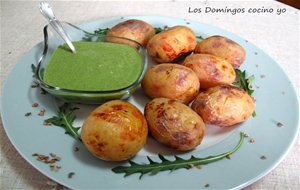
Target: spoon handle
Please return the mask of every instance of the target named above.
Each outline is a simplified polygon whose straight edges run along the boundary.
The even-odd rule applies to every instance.
[[[50,5],[49,4],[44,2],[40,2],[40,7],[39,5],[40,10],[43,15],[49,22],[49,23],[60,36],[67,44],[71,50],[75,55],[76,51],[76,50],[70,39],[69,35],[65,32],[60,22],[55,16]]]

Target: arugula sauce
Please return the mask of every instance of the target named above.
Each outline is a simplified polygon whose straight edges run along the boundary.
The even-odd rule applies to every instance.
[[[46,84],[53,86],[71,90],[99,91],[110,90],[114,90],[126,87],[130,85],[138,79],[142,69],[142,58],[136,49],[127,45],[103,42],[73,42],[77,53],[73,54],[69,49],[66,44],[60,46],[55,50],[46,67],[44,75],[44,80]]]

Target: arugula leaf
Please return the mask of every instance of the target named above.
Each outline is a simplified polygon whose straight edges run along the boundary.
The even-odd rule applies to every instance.
[[[33,64],[31,64],[31,70],[34,75],[36,74],[37,67]],[[43,79],[45,69],[43,68],[41,68],[40,71],[41,76]]]
[[[158,27],[153,28],[155,29],[155,34],[157,34],[165,30],[164,28]]]
[[[234,85],[239,87],[244,90],[251,96],[253,94],[254,90],[252,88],[252,83],[253,83],[255,79],[254,75],[252,75],[248,78],[246,78],[246,73],[245,69],[244,71],[238,70],[240,69],[235,69],[237,76],[237,81],[233,83]]]
[[[201,41],[205,39],[206,38],[204,38],[201,36],[196,36],[197,39]]]
[[[111,28],[106,28],[102,29],[100,28],[94,31],[95,34],[103,35],[106,35],[110,29]]]
[[[248,78],[246,78],[246,73],[245,69],[244,71],[238,70],[240,69],[235,69],[237,76],[237,81],[232,84],[236,86],[237,86],[242,89],[246,91],[251,97],[254,91],[252,87],[252,85],[255,79],[254,75],[252,75]],[[254,111],[252,114],[253,118],[254,117],[256,116],[256,112]]]
[[[33,64],[31,64],[31,70],[33,73],[34,75],[36,71],[36,66]]]
[[[102,35],[106,35],[110,29],[111,28],[103,28],[105,29],[100,28],[96,30],[95,29],[94,34],[99,35],[100,35],[96,40],[97,42],[105,40],[104,39],[104,38],[100,36]],[[85,37],[83,37],[83,40],[88,41],[92,41],[92,37],[95,36],[90,34],[85,34]]]
[[[194,166],[202,165],[211,163],[222,159],[232,154],[238,150],[241,146],[244,140],[244,134],[242,131],[240,134],[240,139],[238,144],[233,149],[228,152],[214,156],[210,156],[203,158],[197,158],[193,156],[192,155],[190,159],[184,159],[177,156],[175,156],[175,160],[170,160],[166,159],[163,155],[158,155],[161,162],[157,162],[153,161],[150,157],[146,156],[149,162],[148,164],[139,164],[130,160],[130,162],[129,160],[130,166],[118,166],[113,168],[112,171],[116,173],[125,173],[124,177],[128,176],[135,173],[140,173],[140,179],[145,174],[149,173],[153,175],[157,174],[158,172],[165,171],[169,170],[172,171],[182,168],[189,169]]]
[[[78,131],[81,128],[79,127],[73,127],[73,123],[76,117],[74,113],[75,109],[76,110],[80,108],[72,107],[72,109],[69,105],[69,104],[66,103],[59,107],[59,109],[57,115],[45,120],[46,123],[50,123],[54,125],[59,126],[65,129],[67,131],[64,133],[68,134],[74,138],[77,139],[81,140],[81,137]]]

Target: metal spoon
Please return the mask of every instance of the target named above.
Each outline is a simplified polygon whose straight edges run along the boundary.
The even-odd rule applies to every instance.
[[[49,22],[49,23],[60,36],[66,43],[74,54],[76,53],[76,50],[74,46],[71,41],[71,40],[69,36],[65,31],[62,26],[60,22],[55,16],[50,5],[48,3],[44,2],[40,2],[39,7],[40,10],[43,15]]]

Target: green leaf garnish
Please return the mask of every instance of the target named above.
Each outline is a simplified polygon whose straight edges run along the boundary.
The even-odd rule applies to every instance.
[[[92,39],[94,36],[95,35],[101,35],[94,41],[100,42],[98,41],[102,41],[104,40],[103,37],[100,36],[106,35],[107,35],[107,34],[110,29],[111,28],[106,28],[102,29],[100,28],[96,30],[95,30],[93,35],[89,34],[85,34],[85,37],[83,37],[83,40],[88,41],[92,41]]]
[[[36,71],[36,66],[33,64],[31,64],[31,70],[33,73],[34,75]]]
[[[158,27],[153,28],[155,29],[155,34],[157,34],[165,30],[164,28]]]
[[[66,131],[65,133],[73,137],[73,138],[81,140],[81,137],[78,131],[81,128],[79,127],[73,127],[73,123],[76,117],[74,113],[75,110],[80,109],[75,107],[70,107],[68,103],[67,105],[66,103],[59,107],[59,109],[57,115],[45,120],[46,123],[50,123],[54,125],[59,126],[65,129]]]
[[[110,29],[111,28],[106,28],[102,29],[100,28],[96,30],[95,29],[94,34],[105,35],[107,34]]]
[[[205,40],[203,39],[206,39],[201,36],[196,36],[196,38],[200,41]]]
[[[242,131],[240,134],[240,139],[238,144],[233,149],[228,152],[221,154],[213,156],[209,156],[204,158],[198,158],[193,156],[192,155],[190,159],[184,159],[177,156],[175,156],[175,160],[170,160],[166,159],[163,155],[160,154],[158,155],[161,162],[157,162],[153,161],[150,157],[146,156],[149,162],[148,164],[139,164],[130,160],[129,162],[130,166],[118,166],[113,168],[112,171],[116,173],[125,173],[124,177],[137,173],[140,173],[140,180],[143,175],[149,173],[152,175],[154,175],[162,171],[166,171],[168,170],[172,171],[183,168],[188,169],[192,168],[193,166],[197,166],[211,163],[222,159],[232,154],[238,150],[241,146],[244,140],[244,134]]]
[[[240,69],[235,69],[237,76],[237,81],[233,83],[234,85],[239,87],[244,90],[251,96],[253,94],[254,90],[252,88],[252,84],[255,79],[254,75],[252,75],[248,78],[246,78],[246,73],[245,69],[244,71],[238,70]]]
[[[245,91],[246,91],[251,97],[254,91],[252,87],[252,85],[255,79],[254,75],[252,75],[248,78],[246,77],[246,73],[245,69],[244,71],[238,70],[240,69],[235,69],[235,71],[237,75],[237,81],[232,84],[236,86],[237,86]],[[253,117],[257,116],[256,115],[255,110],[252,114]]]

